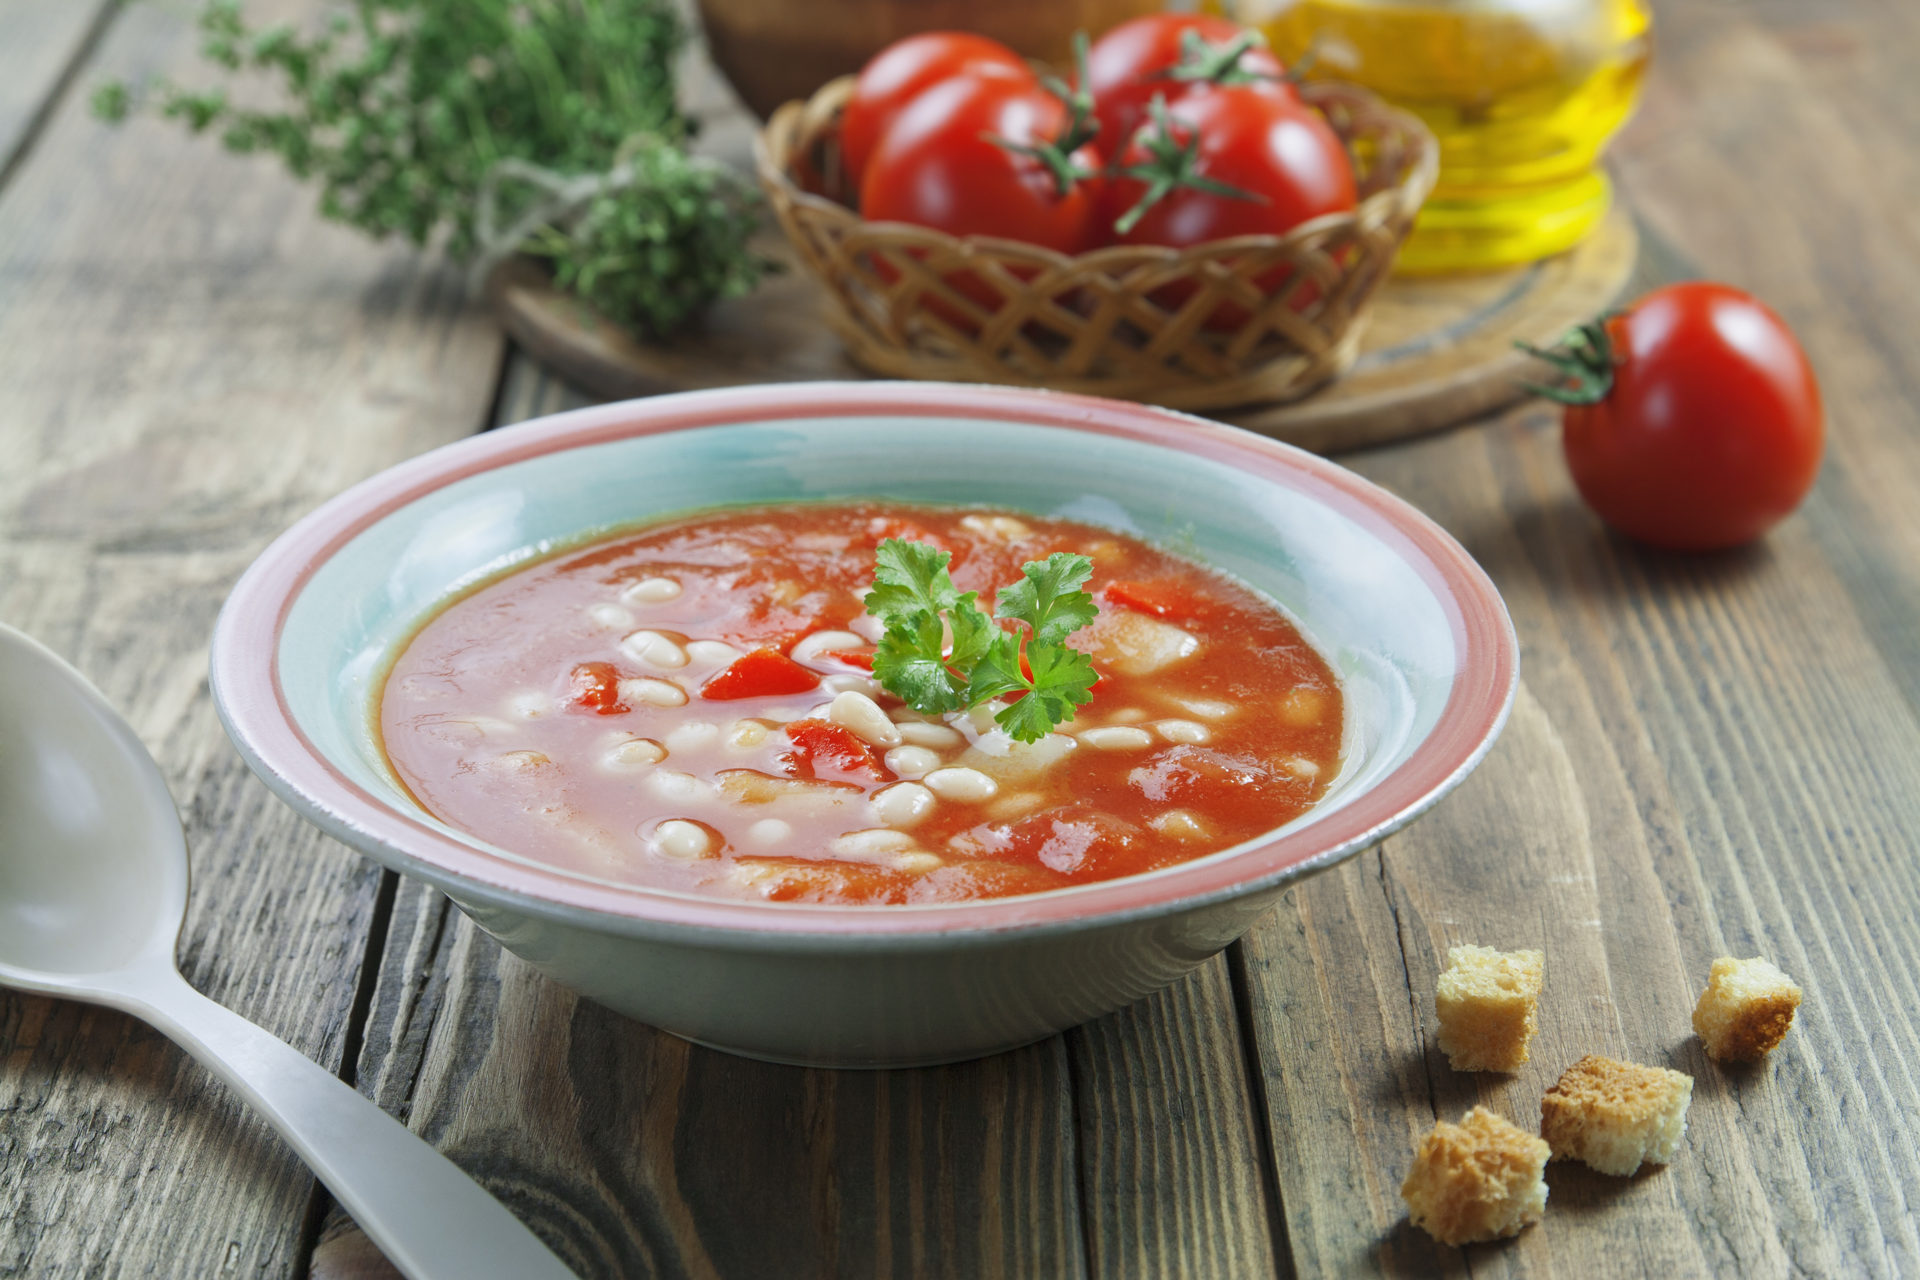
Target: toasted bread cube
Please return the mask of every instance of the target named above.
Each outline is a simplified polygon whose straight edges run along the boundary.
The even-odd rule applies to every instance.
[[[1691,1023],[1711,1056],[1717,1060],[1747,1062],[1756,1061],[1778,1046],[1790,1028],[1802,997],[1801,989],[1783,972],[1763,958],[1740,960],[1725,956],[1713,962],[1707,987],[1701,992]]]
[[[1665,1164],[1671,1161],[1684,1134],[1694,1079],[1684,1073],[1588,1055],[1567,1070],[1542,1100],[1542,1132],[1556,1159],[1576,1159],[1603,1173],[1629,1177],[1644,1163]]]
[[[1529,1043],[1536,1031],[1537,1000],[1542,984],[1544,956],[1538,949],[1506,952],[1479,946],[1455,946],[1448,950],[1448,966],[1439,977],[1436,994],[1440,1044],[1455,1071],[1514,1071],[1529,1060]]]
[[[1458,1125],[1440,1122],[1416,1144],[1414,1163],[1401,1189],[1411,1221],[1443,1244],[1456,1245],[1511,1236],[1542,1218],[1548,1193],[1542,1174],[1550,1153],[1549,1144],[1482,1107],[1476,1107]]]

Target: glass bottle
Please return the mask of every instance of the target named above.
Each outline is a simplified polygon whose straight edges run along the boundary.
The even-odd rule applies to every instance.
[[[1574,246],[1600,223],[1611,202],[1611,186],[1599,163],[1600,152],[1632,112],[1650,51],[1650,16],[1641,0],[1238,0],[1237,17],[1263,29],[1278,55],[1291,66],[1313,51],[1306,75],[1354,81],[1420,116],[1438,137],[1442,151],[1439,184],[1400,255],[1399,270],[1418,273],[1497,268],[1536,260]]]

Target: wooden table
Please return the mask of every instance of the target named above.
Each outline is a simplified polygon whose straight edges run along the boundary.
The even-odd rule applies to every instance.
[[[1162,995],[1043,1044],[969,1065],[896,1073],[830,1073],[768,1066],[701,1050],[573,999],[481,937],[444,899],[319,837],[250,777],[220,731],[206,690],[206,640],[225,591],[272,535],[348,483],[440,443],[573,402],[510,349],[436,260],[327,226],[281,173],[149,121],[112,131],[89,119],[85,99],[105,75],[200,74],[178,6],[0,0],[0,615],[74,660],[122,708],[161,761],[190,831],[196,882],[180,960],[194,984],[337,1070],[488,1184],[586,1274],[598,1276],[1247,1276],[1269,1274],[1920,1275],[1920,481],[1919,11],[1905,0],[1677,0],[1659,6],[1660,54],[1643,110],[1614,153],[1622,191],[1645,225],[1651,276],[1703,273],[1757,290],[1796,326],[1823,377],[1832,419],[1827,465],[1808,505],[1759,547],[1709,558],[1652,555],[1606,536],[1572,496],[1545,407],[1346,461],[1432,513],[1481,560],[1507,597],[1524,647],[1524,685],[1505,737],[1470,783],[1406,833],[1299,888],[1241,944]],[[352,1274],[367,1248],[285,1147],[179,1051],[126,1016],[0,994],[0,1276]],[[1669,1169],[1621,1181],[1555,1165],[1547,1220],[1508,1244],[1443,1250],[1406,1224],[1397,1191],[1416,1134],[1480,1101],[1526,1123],[1556,1072],[1588,1050],[1679,1067],[1698,1080],[1685,1149]],[[1550,976],[1533,1064],[1514,1077],[1453,1074],[1434,1044],[1433,977],[1446,945],[1466,941],[1546,949]],[[1806,987],[1799,1025],[1767,1066],[1732,1072],[1705,1060],[1687,1018],[1710,959],[1769,955]]]

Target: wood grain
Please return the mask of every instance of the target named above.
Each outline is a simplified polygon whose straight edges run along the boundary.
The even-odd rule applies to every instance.
[[[0,617],[40,637],[95,680],[156,754],[182,812],[193,857],[192,906],[179,954],[189,981],[326,1064],[342,1060],[380,874],[297,820],[245,770],[219,728],[205,689],[207,635],[229,585],[270,537],[321,498],[379,467],[470,430],[485,411],[501,343],[446,276],[414,255],[371,248],[310,214],[311,199],[263,162],[241,162],[167,124],[139,123],[111,131],[90,120],[84,99],[96,77],[187,71],[194,39],[177,14],[142,6],[120,13],[0,195],[0,594]],[[315,1185],[280,1142],[177,1049],[122,1015],[0,993],[0,1276],[297,1274],[305,1261]],[[21,66],[18,29],[9,18],[2,61]]]
[[[0,17],[6,39],[0,41],[0,189],[21,159],[34,134],[63,96],[68,80],[82,62],[113,8],[108,0],[77,3],[72,0],[8,0]]]

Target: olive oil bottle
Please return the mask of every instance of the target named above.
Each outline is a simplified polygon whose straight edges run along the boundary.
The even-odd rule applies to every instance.
[[[1574,246],[1600,223],[1610,205],[1611,187],[1598,162],[1602,149],[1632,112],[1650,51],[1650,19],[1642,0],[1240,0],[1234,15],[1263,29],[1279,57],[1291,65],[1312,54],[1307,74],[1356,82],[1424,119],[1442,147],[1439,184],[1400,255],[1399,269],[1417,273],[1493,268],[1533,261]]]

